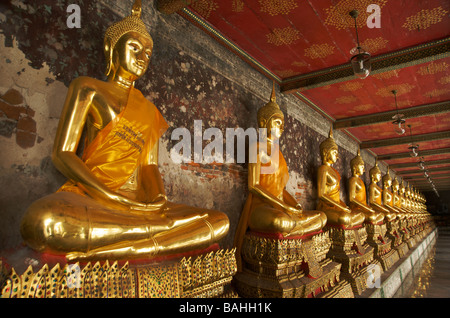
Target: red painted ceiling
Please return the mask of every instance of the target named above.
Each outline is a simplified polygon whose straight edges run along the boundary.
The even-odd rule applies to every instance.
[[[357,45],[354,21],[348,13],[354,9],[358,10],[357,26],[360,43],[374,57],[448,38],[450,34],[450,0],[322,0],[197,0],[181,14],[213,36],[223,44],[271,79],[276,78],[279,83],[292,80],[296,77],[349,63],[350,50]],[[449,54],[424,62],[419,62],[371,75],[364,80],[352,79],[319,87],[302,89],[297,96],[304,96],[314,108],[318,108],[333,121],[346,118],[395,110],[393,90],[397,90],[397,105],[400,110],[450,100],[450,58]],[[450,111],[416,118],[406,118],[413,136],[437,132],[450,131]],[[388,122],[358,127],[346,128],[345,132],[360,142],[396,138],[392,123]],[[381,8],[380,28],[369,28],[365,22],[372,12],[367,12],[367,6],[375,4]],[[419,142],[419,151],[450,147],[450,138]],[[375,155],[391,154],[408,152],[408,144],[369,149]],[[391,165],[416,159],[385,160]],[[424,159],[432,161],[437,157],[431,156]],[[449,158],[447,153],[441,158]]]

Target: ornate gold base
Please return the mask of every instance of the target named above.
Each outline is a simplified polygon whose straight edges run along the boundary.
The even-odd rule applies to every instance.
[[[330,226],[326,228],[330,234],[331,246],[328,255],[332,260],[342,264],[341,271],[341,279],[345,279],[351,284],[354,295],[360,295],[366,288],[367,275],[366,274],[367,266],[371,264],[379,264],[379,261],[374,260],[374,247],[370,246],[366,241],[367,237],[366,227],[361,227],[354,229],[344,229],[337,227]]]
[[[385,224],[378,225],[374,224],[364,224],[368,235],[367,242],[370,246],[374,247],[374,257],[382,266],[383,271],[387,271],[395,262],[399,260],[399,254],[394,250],[392,250],[392,242],[390,238],[386,235],[388,226],[390,228],[392,227]]]
[[[8,269],[0,263],[1,267],[0,285],[2,298],[149,298],[220,297],[232,297],[236,295],[230,288],[231,280],[236,271],[235,250],[221,250],[197,256],[193,261],[191,257],[182,259],[178,261],[169,261],[158,264],[135,264],[131,265],[127,262],[120,266],[118,262],[88,263],[81,268],[80,263],[60,265],[58,262],[51,270],[47,264],[35,273],[31,266],[21,275],[17,274],[14,268]]]
[[[299,238],[282,238],[260,235],[256,233],[247,233],[244,238],[242,249],[243,271],[235,275],[234,283],[238,294],[244,297],[297,298],[316,297],[324,292],[328,292],[338,285],[341,265],[326,258],[326,254],[331,245],[327,233],[317,234],[306,240]]]
[[[411,249],[415,246],[417,242],[416,243],[416,238],[412,235],[410,235],[406,241],[408,248]]]
[[[396,250],[400,258],[404,257],[408,252],[409,250],[408,244],[405,242],[403,242],[397,246],[396,246],[392,249]]]

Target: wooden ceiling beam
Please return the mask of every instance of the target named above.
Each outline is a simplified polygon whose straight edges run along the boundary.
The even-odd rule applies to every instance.
[[[362,149],[375,148],[398,145],[407,144],[412,142],[414,143],[437,140],[450,138],[450,130],[448,131],[438,132],[409,136],[408,135],[400,137],[395,138],[375,140],[365,141],[361,142],[360,147]]]
[[[389,165],[389,168],[394,169],[398,168],[417,167],[418,165],[418,163],[414,162],[410,163],[402,163]],[[446,164],[450,163],[450,159],[444,159],[440,160],[437,160],[424,162],[426,166],[433,165],[437,165]],[[420,169],[419,167],[418,169]]]
[[[419,168],[417,169],[411,170],[395,171],[396,175],[400,176],[404,176],[412,174],[421,173],[425,172],[423,171],[425,170],[420,170]],[[435,172],[449,172],[450,174],[450,166],[446,167],[441,167],[431,168],[427,169],[428,173]]]
[[[428,62],[444,58],[450,56],[450,37],[423,44],[409,48],[372,57],[371,61],[372,69],[371,74],[373,75],[384,72],[403,68]],[[280,89],[282,93],[291,93],[300,92],[309,89],[338,83],[355,79],[350,62],[342,65],[321,70],[289,78],[282,81],[280,85]]]
[[[425,150],[421,151],[419,146],[419,156],[417,157],[425,157],[435,155],[450,154],[450,147],[448,148],[441,148],[437,149]],[[380,155],[377,156],[378,160],[391,160],[409,158],[411,157],[409,152],[404,152],[402,153],[396,153]]]
[[[346,118],[336,120],[333,124],[333,129],[344,129],[354,127],[358,127],[371,125],[380,123],[393,122],[393,116],[397,114],[396,110],[391,111],[376,113],[368,115]],[[450,100],[447,101],[436,103],[417,106],[406,108],[399,110],[399,113],[402,113],[406,118],[416,118],[420,117],[433,115],[450,112]]]

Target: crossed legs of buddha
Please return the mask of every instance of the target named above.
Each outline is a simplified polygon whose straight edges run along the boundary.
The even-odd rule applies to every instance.
[[[191,250],[206,248],[226,235],[229,225],[228,217],[221,212],[206,210],[168,203],[163,213],[159,212],[143,212],[138,216],[136,212],[112,210],[101,205],[93,199],[69,192],[59,192],[45,197],[32,204],[22,221],[21,228],[22,235],[26,243],[35,250],[57,254],[66,254],[67,260],[139,259],[179,253]]]

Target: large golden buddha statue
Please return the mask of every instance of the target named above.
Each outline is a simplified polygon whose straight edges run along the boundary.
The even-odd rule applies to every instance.
[[[383,222],[384,218],[384,214],[373,209],[367,204],[366,189],[365,185],[362,179],[360,178],[363,174],[365,170],[364,162],[360,154],[360,149],[358,149],[357,155],[352,159],[350,163],[352,172],[352,176],[349,180],[349,197],[350,207],[353,213],[358,212],[364,214],[366,223],[375,224],[379,224]]]
[[[323,211],[327,216],[327,223],[345,228],[351,228],[360,225],[364,222],[365,218],[364,214],[360,212],[353,212],[340,198],[340,182],[341,176],[332,166],[338,159],[338,147],[334,140],[332,128],[330,128],[329,137],[320,144],[320,152],[322,163],[318,170],[318,184],[317,188],[318,194],[318,199],[317,210]]]
[[[227,234],[229,226],[228,216],[220,212],[196,208],[169,202],[165,194],[163,182],[158,169],[158,140],[168,126],[157,108],[134,87],[134,83],[146,72],[152,53],[153,41],[140,17],[141,7],[139,0],[133,6],[132,14],[108,28],[104,38],[104,51],[107,61],[107,82],[88,77],[77,77],[70,85],[56,135],[52,156],[54,165],[70,180],[57,191],[31,204],[22,221],[21,232],[26,243],[36,251],[65,255],[68,260],[135,259],[145,259],[206,248],[217,242]],[[85,126],[86,137],[82,159],[76,155]]]

